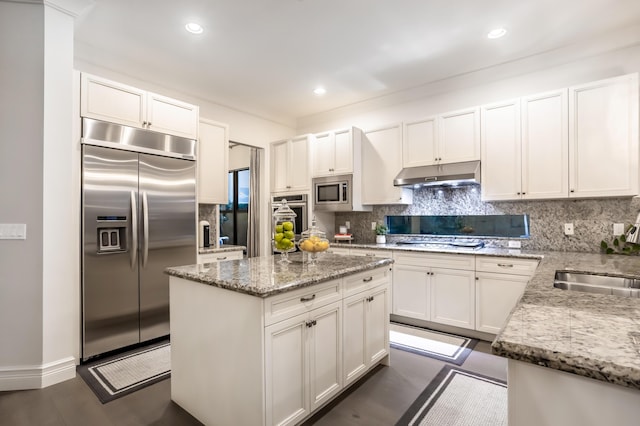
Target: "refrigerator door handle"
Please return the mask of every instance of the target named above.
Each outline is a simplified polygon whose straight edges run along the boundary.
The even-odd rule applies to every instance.
[[[143,225],[143,243],[144,249],[143,247],[142,267],[146,267],[147,259],[148,259],[149,233],[148,224],[149,226],[148,205],[147,195],[146,191],[143,191],[142,203]]]
[[[131,210],[132,244],[130,250],[130,263],[131,269],[135,269],[137,260],[138,242],[138,226],[137,209],[137,205],[135,191],[131,191],[130,198]]]

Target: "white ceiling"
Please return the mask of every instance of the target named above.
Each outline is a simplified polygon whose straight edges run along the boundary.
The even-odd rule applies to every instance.
[[[76,20],[76,55],[77,59],[218,103],[267,117],[291,120],[415,87],[446,78],[541,53],[640,22],[640,0],[252,0],[94,0],[94,4]],[[184,31],[184,25],[192,20],[205,27],[203,35],[194,36]],[[488,30],[504,25],[509,34],[498,40],[487,40]],[[320,98],[311,92],[318,84],[327,88],[327,94]]]

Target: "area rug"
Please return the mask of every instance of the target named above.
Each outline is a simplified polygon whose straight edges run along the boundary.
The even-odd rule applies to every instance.
[[[458,368],[447,364],[425,389],[397,423],[396,426],[422,425],[488,426],[494,426],[507,425],[507,384],[503,381],[499,380]]]
[[[80,375],[94,392],[98,398],[103,404],[170,377],[171,368],[170,361],[170,343],[163,343],[155,346],[141,348],[134,351],[79,366],[77,370]]]
[[[478,340],[422,328],[396,323],[390,323],[390,346],[398,349],[415,353],[457,365],[462,365],[475,346],[478,342]]]

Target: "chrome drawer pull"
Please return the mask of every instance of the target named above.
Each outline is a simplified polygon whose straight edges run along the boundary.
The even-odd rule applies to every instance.
[[[364,255],[370,257],[375,257],[375,254],[372,254],[368,253]]]
[[[369,282],[373,280],[373,277],[371,276],[367,278],[363,278],[362,281],[365,282]]]
[[[217,260],[223,260],[227,259],[227,256],[223,256],[225,257],[217,257]]]
[[[501,267],[510,268],[511,268],[515,265],[511,264],[499,264],[501,263],[497,264],[497,266]]]
[[[314,300],[316,296],[314,293],[312,296],[308,297],[304,297],[300,298],[300,301],[303,302],[308,302]]]

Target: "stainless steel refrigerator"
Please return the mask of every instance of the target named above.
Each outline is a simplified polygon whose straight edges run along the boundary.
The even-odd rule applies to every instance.
[[[89,119],[83,119],[82,160],[83,257],[82,262],[82,356],[83,360],[114,350],[164,336],[169,334],[169,297],[168,276],[162,272],[166,267],[196,263],[196,220],[195,141]]]

